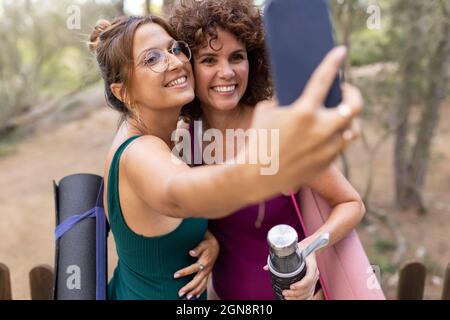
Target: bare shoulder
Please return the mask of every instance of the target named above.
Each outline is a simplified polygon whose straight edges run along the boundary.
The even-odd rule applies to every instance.
[[[122,156],[121,165],[127,177],[133,180],[139,179],[137,180],[152,178],[158,179],[160,182],[179,170],[183,170],[186,166],[185,164],[176,161],[176,157],[172,153],[168,145],[161,139],[157,137],[149,135],[146,136],[142,136],[133,141],[124,152]]]
[[[124,165],[128,166],[137,164],[141,161],[150,161],[153,159],[161,157],[167,157],[171,152],[169,148],[165,142],[159,138],[154,136],[149,135],[145,135],[136,139],[132,142],[130,144],[124,152],[122,156],[122,161]]]

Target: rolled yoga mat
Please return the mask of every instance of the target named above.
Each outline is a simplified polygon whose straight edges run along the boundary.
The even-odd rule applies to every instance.
[[[326,298],[332,300],[386,300],[385,296],[374,270],[370,263],[365,251],[355,230],[334,245],[323,250],[317,257],[317,263],[320,274],[320,278],[322,286]],[[302,187],[300,193],[300,205],[302,210],[300,217],[306,236],[311,235],[323,225],[328,219],[331,213],[331,209],[328,203],[317,193],[307,187]]]
[[[106,222],[103,209],[102,177],[91,174],[75,174],[63,178],[58,185],[54,182],[54,188],[56,211],[56,224],[57,228],[55,232],[56,241],[55,264],[55,284],[54,299],[59,300],[93,300],[106,298],[106,282],[107,278],[106,269],[107,258],[106,253],[106,230]]]

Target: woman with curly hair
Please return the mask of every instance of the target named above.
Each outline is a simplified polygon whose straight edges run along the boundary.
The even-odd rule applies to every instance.
[[[273,93],[265,47],[262,16],[258,8],[254,6],[250,0],[206,0],[200,1],[186,0],[176,7],[169,20],[177,38],[188,43],[193,53],[192,64],[196,83],[195,87],[196,99],[182,109],[184,117],[191,121],[191,132],[193,120],[202,120],[203,129],[217,128],[225,135],[226,129],[241,129],[246,130],[250,127],[255,115],[255,104],[271,98]],[[221,299],[274,299],[269,273],[263,269],[268,256],[267,233],[272,227],[279,224],[288,224],[296,229],[301,240],[299,247],[305,247],[321,234],[326,232],[330,233],[330,245],[335,244],[353,230],[363,217],[365,211],[363,203],[357,192],[334,166],[330,166],[312,180],[308,181],[307,185],[323,196],[332,207],[332,213],[327,222],[313,234],[306,238],[298,220],[291,198],[280,193],[274,197],[240,209],[231,215],[220,219],[209,221],[209,228],[219,241],[221,249],[212,273],[212,291]],[[311,255],[307,260],[307,275],[282,293],[287,300],[321,298],[321,292],[316,285],[319,279],[315,256]],[[353,96],[358,90],[346,84],[343,88],[344,97]],[[228,144],[235,141],[226,141],[222,147],[225,151]],[[307,138],[300,133],[299,137]]]

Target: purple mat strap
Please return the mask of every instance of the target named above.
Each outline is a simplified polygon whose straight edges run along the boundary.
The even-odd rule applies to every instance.
[[[65,220],[56,227],[55,232],[55,240],[58,240],[68,231],[76,224],[86,218],[95,218],[96,216],[96,211],[97,207],[95,207],[82,214],[78,215],[74,215]]]

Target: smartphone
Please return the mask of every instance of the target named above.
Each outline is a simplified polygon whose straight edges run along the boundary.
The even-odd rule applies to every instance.
[[[269,57],[276,95],[280,105],[288,105],[294,102],[302,93],[312,74],[326,55],[335,45],[330,14],[326,0],[269,0],[264,9],[264,22],[266,37],[266,45]],[[339,75],[337,75],[324,104],[328,107],[335,107],[342,101]]]

